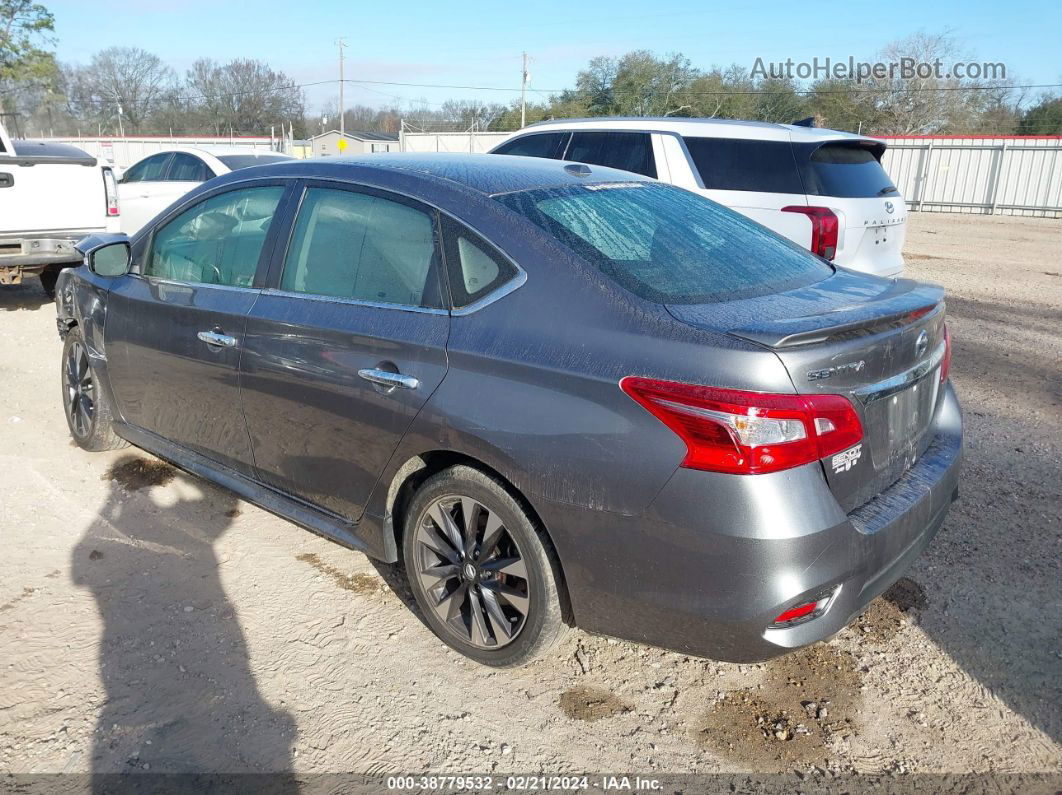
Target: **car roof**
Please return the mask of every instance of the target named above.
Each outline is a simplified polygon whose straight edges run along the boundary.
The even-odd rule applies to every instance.
[[[639,117],[597,117],[589,118],[547,120],[530,124],[516,134],[549,130],[586,129],[638,130],[642,131],[675,133],[685,137],[724,137],[766,140],[790,140],[796,142],[818,142],[843,139],[866,140],[877,140],[851,133],[824,128],[807,127],[798,125],[758,121],[709,118]]]
[[[565,161],[501,155],[426,153],[378,153],[358,156],[315,158],[257,166],[254,171],[255,177],[275,176],[322,177],[336,178],[346,176],[352,179],[371,177],[378,183],[389,175],[415,177],[440,187],[462,187],[488,196],[540,188],[619,182],[652,181],[647,177],[600,166],[578,164],[580,170],[589,169],[589,174],[582,176],[565,167],[576,165]]]

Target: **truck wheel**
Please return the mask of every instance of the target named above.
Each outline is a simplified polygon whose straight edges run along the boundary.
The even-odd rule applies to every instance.
[[[56,285],[60,269],[56,268],[47,268],[41,272],[39,276],[42,288],[49,299],[54,300]]]
[[[499,667],[519,666],[544,653],[566,630],[559,591],[560,568],[550,542],[505,487],[490,475],[460,464],[431,476],[416,491],[404,519],[403,556],[408,583],[429,627],[445,643],[478,663]]]
[[[80,328],[74,327],[66,335],[62,358],[61,377],[64,409],[69,429],[77,445],[83,449],[93,452],[117,449],[128,446],[127,442],[114,433],[112,425],[112,407],[92,368],[87,349]]]

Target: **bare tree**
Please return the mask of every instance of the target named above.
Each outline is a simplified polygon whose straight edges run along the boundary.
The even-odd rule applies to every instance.
[[[137,47],[113,47],[95,54],[88,66],[68,68],[66,72],[67,94],[72,112],[80,118],[95,121],[112,129],[121,126],[127,132],[145,132],[146,123],[172,93],[175,85],[175,75],[172,69],[151,53]]]

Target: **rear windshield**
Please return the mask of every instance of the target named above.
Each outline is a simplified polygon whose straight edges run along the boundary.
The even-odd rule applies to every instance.
[[[280,154],[265,154],[259,155],[249,154],[227,155],[218,156],[218,160],[231,170],[236,170],[256,165],[260,165],[274,163],[294,159],[289,156]]]
[[[625,288],[647,301],[666,304],[697,304],[752,297],[791,289],[821,281],[833,272],[830,264],[739,214],[701,196],[670,185],[646,182],[590,185],[509,193],[496,198],[506,206],[526,217]]]
[[[878,160],[880,149],[875,146],[854,142],[835,142],[821,145],[811,151],[805,150],[808,159],[804,169],[807,194],[847,198],[866,198],[889,195],[898,192]]]

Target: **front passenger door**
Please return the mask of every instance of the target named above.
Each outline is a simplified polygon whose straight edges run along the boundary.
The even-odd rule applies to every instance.
[[[248,316],[241,370],[243,405],[260,481],[349,521],[357,521],[380,474],[409,425],[445,375],[450,317],[444,300],[434,211],[412,200],[368,188],[353,189],[331,183],[310,183],[302,197],[277,288],[264,290]]]

